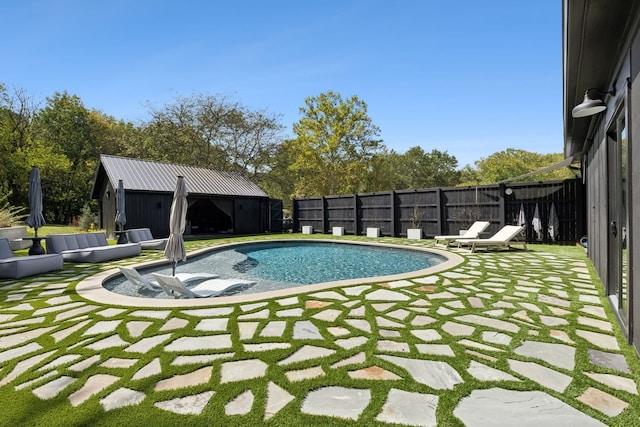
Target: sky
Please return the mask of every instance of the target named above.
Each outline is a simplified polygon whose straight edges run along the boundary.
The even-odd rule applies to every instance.
[[[511,147],[544,154],[563,152],[561,3],[556,0],[521,1],[507,0],[327,0],[312,2],[297,0],[174,1],[124,0],[20,0],[2,5],[0,32],[3,42],[0,82],[10,89],[22,89],[45,105],[46,99],[61,91],[80,97],[85,107],[138,125],[149,119],[149,105],[158,107],[195,94],[224,95],[252,110],[263,110],[280,116],[286,136],[292,136],[292,125],[301,118],[300,109],[307,99],[330,90],[338,93],[345,99],[355,95],[367,104],[368,112],[386,147],[400,153],[418,145],[428,152],[436,148],[456,157],[460,167]]]

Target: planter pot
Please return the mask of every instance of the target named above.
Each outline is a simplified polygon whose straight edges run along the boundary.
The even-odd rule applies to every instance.
[[[0,238],[8,238],[12,250],[18,250],[27,248],[31,246],[31,241],[25,240],[21,240],[27,235],[26,231],[27,227],[25,226],[15,226],[11,227],[4,227],[0,228]]]
[[[419,240],[422,238],[422,229],[407,229],[407,237],[408,239]]]

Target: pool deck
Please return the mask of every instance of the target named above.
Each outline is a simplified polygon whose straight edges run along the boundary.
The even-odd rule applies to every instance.
[[[182,414],[186,423],[216,418],[216,425],[241,424],[242,417],[269,422],[285,417],[319,425],[335,419],[347,425],[399,425],[418,426],[461,425],[471,427],[500,426],[605,426],[640,420],[640,365],[625,342],[599,286],[593,282],[588,259],[564,256],[537,251],[497,251],[473,253],[451,249],[458,261],[434,271],[379,281],[334,284],[293,293],[214,301],[151,302],[106,300],[97,285],[114,272],[117,263],[66,266],[64,271],[26,280],[0,282],[0,396],[15,392],[35,406],[55,398],[73,412],[98,404],[102,412],[114,414],[140,406],[147,412]],[[156,254],[127,262],[157,262]],[[406,241],[406,245],[434,246]]]

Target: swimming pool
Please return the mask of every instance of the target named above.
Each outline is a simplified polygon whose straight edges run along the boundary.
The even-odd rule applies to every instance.
[[[275,241],[240,244],[190,257],[186,262],[178,264],[177,272],[214,272],[222,278],[238,278],[256,281],[256,285],[234,292],[234,295],[252,294],[299,287],[304,285],[364,278],[378,278],[427,269],[445,261],[447,257],[431,252],[395,247],[338,242],[303,240],[299,241]],[[106,281],[103,285],[106,289],[119,294],[147,298],[170,298],[162,292],[152,292],[133,287],[123,276]],[[151,272],[171,274],[170,266],[163,266],[138,270],[146,277],[151,278]]]

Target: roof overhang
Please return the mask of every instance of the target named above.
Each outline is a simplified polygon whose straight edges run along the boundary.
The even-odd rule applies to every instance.
[[[583,152],[591,123],[600,119],[598,115],[574,119],[571,114],[573,108],[583,101],[585,91],[591,88],[597,88],[602,91],[609,90],[619,62],[632,21],[638,9],[638,0],[617,0],[613,1],[591,0],[563,0],[563,83],[564,153],[566,158]]]

